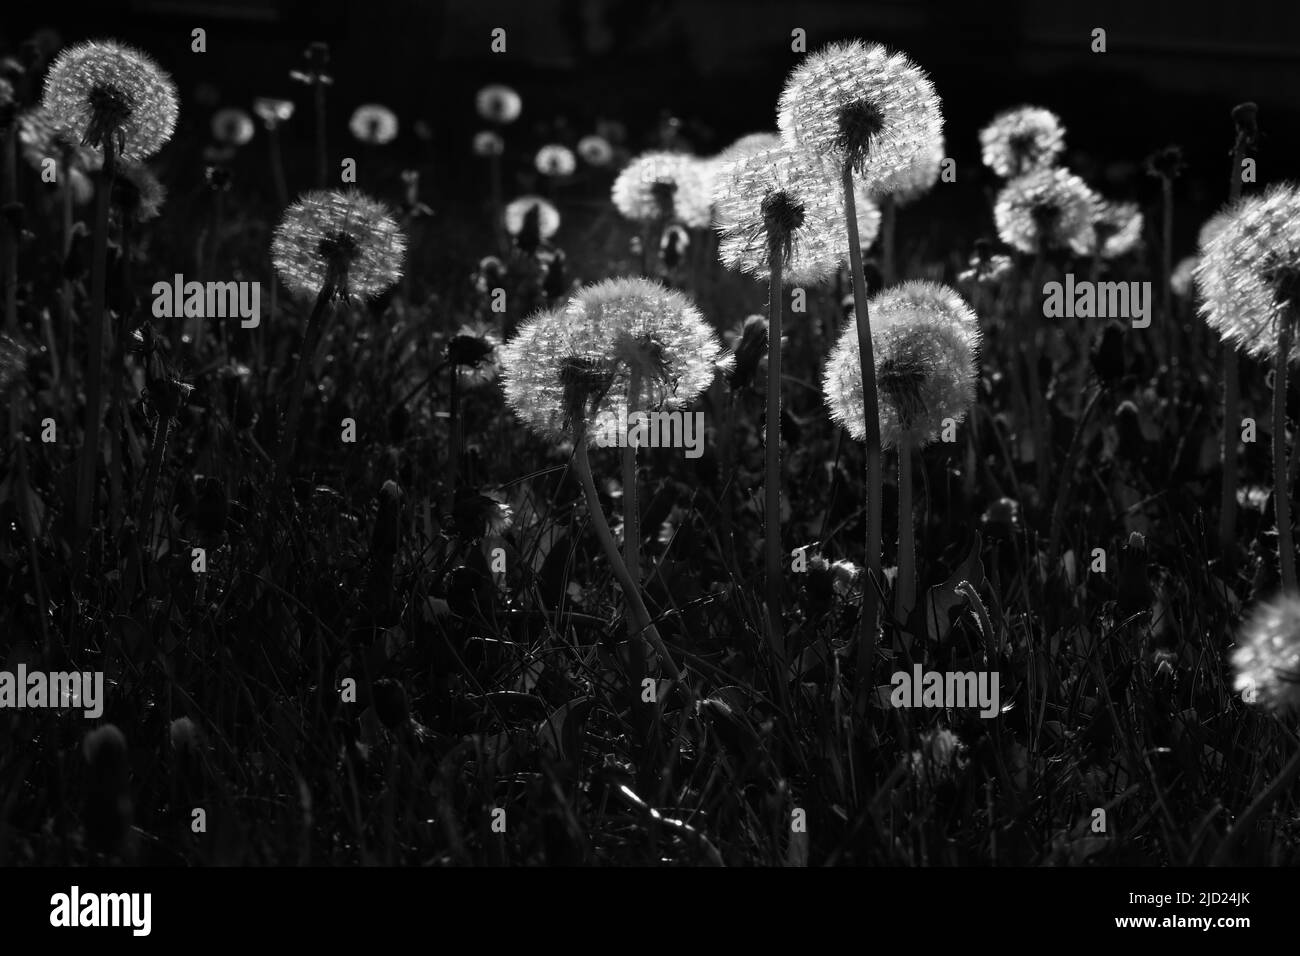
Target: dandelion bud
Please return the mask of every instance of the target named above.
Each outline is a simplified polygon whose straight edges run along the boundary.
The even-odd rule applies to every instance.
[[[254,112],[268,130],[274,130],[281,124],[292,118],[295,110],[295,105],[291,100],[259,97],[254,102]]]

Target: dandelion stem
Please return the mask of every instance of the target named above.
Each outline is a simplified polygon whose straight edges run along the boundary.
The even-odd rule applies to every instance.
[[[454,360],[448,363],[450,375],[449,386],[449,407],[451,438],[451,448],[449,454],[448,482],[453,508],[454,508],[459,479],[460,465],[463,452],[464,437],[459,385],[460,365]]]
[[[912,487],[912,444],[905,435],[900,438],[897,450],[898,461],[898,573],[895,594],[894,614],[897,621],[901,624],[906,622],[915,604],[916,586],[916,558]]]
[[[768,318],[768,357],[766,393],[764,509],[765,537],[765,582],[769,640],[778,671],[778,685],[783,699],[787,677],[785,636],[783,614],[783,589],[781,525],[781,427],[782,407],[781,395],[784,250],[780,236],[772,236],[770,224],[768,246],[770,270]]]
[[[579,428],[575,437],[575,466],[582,484],[593,527],[622,590],[630,612],[637,626],[637,631],[648,642],[659,657],[661,664],[674,680],[681,680],[681,674],[668,652],[641,597],[639,588],[628,572],[603,512],[591,469],[587,447],[586,428]]]
[[[1162,209],[1163,223],[1162,244],[1163,310],[1166,323],[1172,321],[1172,283],[1173,203],[1173,179],[1169,176],[1162,176]]]
[[[87,356],[86,398],[74,533],[74,550],[79,550],[87,543],[92,519],[99,449],[100,421],[103,405],[102,388],[105,310],[107,240],[110,194],[116,166],[116,137],[110,133],[103,140],[104,159],[96,201],[96,221],[92,259],[91,302]]]
[[[878,582],[881,567],[882,497],[883,475],[879,416],[874,354],[871,338],[867,297],[854,194],[852,168],[846,161],[842,174],[850,260],[864,402],[867,506],[865,574],[863,581],[863,604],[858,647],[857,694],[859,708],[864,704],[870,687],[879,608]]]
[[[1290,517],[1289,484],[1287,478],[1286,411],[1287,376],[1293,333],[1292,325],[1295,320],[1294,310],[1289,307],[1279,317],[1278,342],[1274,365],[1273,426],[1272,438],[1275,482],[1274,493],[1278,549],[1283,589],[1289,596],[1297,593],[1295,555]]]
[[[137,526],[138,542],[130,555],[117,606],[118,613],[127,613],[134,601],[144,553],[151,549],[153,537],[154,501],[171,425],[171,415],[160,411],[151,446],[146,475],[146,482],[138,515]]]
[[[305,329],[293,380],[290,389],[288,414],[276,458],[272,481],[273,492],[278,489],[280,482],[284,479],[295,448],[307,371],[322,332],[326,307],[333,296],[333,285],[327,282],[318,295]]]
[[[630,575],[635,582],[641,582],[640,559],[641,536],[637,485],[636,462],[637,450],[630,437],[634,428],[629,421],[625,427],[625,432],[628,437],[621,452],[622,466],[624,534],[624,549],[625,561]],[[641,387],[639,369],[632,367],[628,389],[628,411],[630,420],[637,410],[632,407],[639,395]]]

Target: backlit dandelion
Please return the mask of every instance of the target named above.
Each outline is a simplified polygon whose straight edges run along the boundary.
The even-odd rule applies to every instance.
[[[166,190],[153,172],[145,163],[127,161],[123,163],[113,184],[113,203],[131,221],[142,223],[157,218],[166,199]]]
[[[255,130],[252,118],[243,110],[235,108],[224,108],[213,114],[210,125],[213,137],[217,142],[232,146],[242,146],[252,140]]]
[[[102,157],[99,152],[89,147],[79,145],[55,120],[49,111],[42,105],[24,111],[18,116],[17,125],[18,141],[24,158],[34,169],[41,170],[46,159],[53,159],[60,164],[66,163],[69,169],[83,173],[98,170],[102,164]]]
[[[946,417],[961,422],[973,400],[976,377],[975,358],[980,340],[978,320],[961,296],[947,286],[927,281],[910,281],[884,291],[870,300],[880,398],[881,444],[890,448],[905,440],[917,448],[937,438]],[[824,396],[832,417],[860,441],[867,434],[856,337],[850,327],[842,335],[828,361],[824,377]]]
[[[715,362],[725,361],[722,345],[686,295],[646,279],[612,279],[581,289],[563,309],[541,313],[523,323],[515,337],[499,350],[503,384],[508,403],[522,422],[540,435],[557,441],[575,436],[575,425],[582,425],[589,442],[615,437],[629,410],[644,411],[679,408],[692,401],[708,387],[716,373]],[[566,400],[577,389],[584,397],[575,410],[585,410],[583,423],[574,421],[575,407]],[[634,370],[640,379],[635,395],[628,395]]]
[[[1234,214],[1234,208],[1232,204],[1214,213],[1201,227],[1198,232],[1198,249],[1202,254],[1210,244],[1224,229],[1232,219]]]
[[[898,206],[908,205],[928,192],[939,179],[945,154],[945,141],[941,131],[937,133],[924,149],[914,154],[911,161],[878,180],[868,193],[878,201],[888,197]]]
[[[1094,228],[1100,254],[1104,258],[1111,259],[1126,255],[1137,247],[1141,240],[1144,222],[1143,216],[1137,203],[1101,201],[1098,205]]]
[[[1093,224],[1097,215],[1098,198],[1082,179],[1064,169],[1047,168],[1013,179],[1007,183],[997,197],[994,212],[999,236],[1004,242],[1022,252],[1034,254],[1051,249],[1066,249],[1078,255],[1089,255],[1095,248]]]
[[[763,278],[770,274],[771,229],[776,229],[782,246],[781,275],[778,280],[794,285],[814,284],[832,277],[848,253],[842,225],[842,205],[836,192],[798,156],[780,147],[749,155],[722,168],[716,177],[714,190],[715,226],[719,233],[718,256],[730,268]]]
[[[1193,294],[1194,275],[1196,267],[1199,261],[1198,257],[1188,256],[1180,260],[1176,265],[1170,280],[1172,292],[1180,298],[1186,298]]]
[[[702,162],[697,158],[683,153],[649,152],[637,157],[619,173],[612,187],[612,201],[624,218],[636,221],[679,221],[691,228],[704,228],[709,226],[712,214],[711,179]]]
[[[571,150],[560,144],[547,144],[540,148],[534,159],[534,164],[539,173],[549,177],[565,177],[573,174],[576,169],[576,158]]]
[[[300,295],[315,295],[327,287],[338,297],[370,297],[380,294],[401,279],[405,238],[386,206],[357,191],[308,191],[286,210],[274,234],[271,247],[272,261],[286,286]]]
[[[719,171],[728,165],[749,157],[757,153],[779,149],[784,145],[780,132],[761,132],[744,135],[717,154],[706,161]]]
[[[1003,178],[1014,178],[1055,165],[1063,150],[1065,129],[1057,115],[1043,107],[1022,106],[1000,112],[980,133],[982,162]]]
[[[1258,703],[1272,710],[1284,713],[1300,710],[1300,598],[1294,594],[1282,594],[1273,600],[1260,604],[1242,627],[1231,660],[1235,674],[1234,687],[1248,703]]]
[[[1200,313],[1224,341],[1256,358],[1273,357],[1273,446],[1278,549],[1283,587],[1289,594],[1297,591],[1294,548],[1292,542],[1285,420],[1288,366],[1300,357],[1296,344],[1295,325],[1300,316],[1300,187],[1282,183],[1233,205],[1223,226],[1206,244],[1194,274],[1201,298]]]
[[[353,136],[360,142],[376,145],[383,145],[391,142],[398,136],[399,124],[396,114],[389,108],[380,104],[364,104],[354,111],[349,122],[349,128]]]
[[[589,165],[600,167],[608,165],[613,160],[613,150],[608,140],[599,135],[592,134],[582,137],[579,141],[577,147],[577,154]]]
[[[525,231],[530,213],[536,216],[538,236],[541,240],[548,240],[554,237],[561,225],[561,216],[554,204],[542,197],[533,195],[517,197],[506,205],[504,212],[504,222],[507,232],[513,237],[518,237]]]
[[[477,111],[480,117],[491,122],[502,124],[513,123],[519,116],[522,109],[522,99],[514,89],[501,84],[492,84],[479,89],[475,101]]]
[[[499,371],[497,351],[501,343],[495,332],[485,323],[463,324],[448,342],[447,355],[449,363],[455,368],[462,387],[475,387],[494,381]]]
[[[504,141],[500,135],[493,131],[481,131],[474,136],[473,143],[473,150],[476,155],[484,157],[498,157],[504,152]]]
[[[121,157],[139,160],[155,154],[171,137],[178,117],[177,89],[169,76],[149,56],[133,48],[110,41],[89,41],[64,49],[51,66],[45,82],[43,104],[56,123],[84,145],[102,149],[110,135]]]

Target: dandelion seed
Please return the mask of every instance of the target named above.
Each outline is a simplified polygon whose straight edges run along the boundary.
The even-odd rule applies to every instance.
[[[213,114],[210,124],[213,137],[217,142],[236,147],[244,145],[252,140],[255,130],[253,120],[245,111],[235,108],[225,108]]]
[[[576,159],[572,151],[560,144],[547,144],[540,148],[535,157],[534,164],[538,172],[549,177],[565,177],[573,174],[576,169]]]
[[[549,240],[557,233],[561,223],[561,217],[557,208],[542,196],[528,195],[517,198],[506,205],[504,212],[504,222],[507,232],[514,237],[518,237],[524,232],[530,213],[536,217],[538,236],[541,240]]]
[[[260,97],[255,99],[253,108],[254,112],[267,130],[274,130],[281,124],[291,119],[295,111],[295,105],[292,100]]]
[[[613,149],[609,142],[604,137],[592,134],[583,137],[579,140],[577,148],[578,155],[589,165],[601,167],[609,164],[613,158]]]
[[[385,291],[401,278],[406,239],[385,206],[357,191],[309,191],[287,209],[273,236],[271,250],[273,263],[287,287],[298,294],[315,296],[328,285],[338,297],[373,297]]]
[[[946,417],[960,422],[974,399],[976,375],[975,358],[980,342],[979,321],[962,298],[948,287],[928,281],[908,281],[876,295],[868,303],[872,321],[872,340],[880,400],[879,411],[882,447],[892,447],[905,440],[913,447],[920,447],[936,438]],[[866,427],[860,358],[855,328],[848,326],[830,355],[824,375],[824,396],[832,417],[858,440],[865,439]]]
[[[710,225],[712,213],[711,177],[703,162],[695,157],[680,153],[650,152],[637,157],[619,173],[612,187],[612,201],[623,217],[635,221],[676,220],[691,228],[704,228]]]
[[[171,79],[150,57],[130,47],[113,42],[89,41],[64,49],[51,66],[45,82],[43,104],[55,124],[86,146],[102,148],[108,136],[114,136],[122,158],[141,160],[157,152],[173,136],[178,114],[177,90]]]
[[[1194,274],[1202,302],[1199,313],[1227,341],[1254,358],[1273,356],[1277,350],[1277,321],[1287,307],[1296,305],[1300,284],[1300,186],[1281,183],[1235,204],[1204,248]],[[1300,342],[1294,343],[1289,353],[1291,362],[1300,359]]]
[[[557,440],[573,437],[576,426],[584,426],[590,442],[613,438],[626,424],[628,412],[679,408],[695,400],[711,383],[719,367],[727,368],[725,350],[687,296],[645,279],[612,279],[581,289],[562,309],[540,313],[523,322],[515,338],[498,350],[506,401],[523,423],[540,435]],[[628,395],[634,371],[639,381],[638,394]]]
[[[364,104],[354,111],[349,122],[349,128],[353,136],[360,142],[376,145],[383,145],[391,142],[396,138],[399,128],[398,118],[392,110],[380,104]]]
[[[994,212],[999,236],[1004,242],[1022,252],[1035,254],[1044,249],[1066,248],[1078,255],[1089,255],[1095,250],[1093,225],[1097,211],[1098,197],[1078,176],[1063,169],[1047,168],[1013,179],[1007,183],[997,197]]]
[[[836,174],[846,162],[867,191],[900,173],[933,146],[942,129],[942,115],[938,97],[926,73],[903,54],[890,52],[886,47],[854,40],[832,44],[809,56],[790,74],[779,100],[778,125],[786,145],[818,157]]]
[[[476,96],[476,108],[481,118],[492,122],[502,124],[513,123],[519,116],[522,109],[522,100],[518,93],[510,87],[499,84],[491,84],[479,90]]]
[[[1021,106],[1001,112],[980,133],[982,161],[998,175],[1009,179],[1054,166],[1064,149],[1064,128],[1059,118],[1049,110],[1039,107]]]
[[[1235,673],[1234,688],[1272,710],[1285,713],[1300,710],[1300,596],[1283,594],[1273,600],[1259,605],[1243,626],[1231,659]]]
[[[476,155],[485,157],[500,156],[504,151],[504,141],[500,135],[492,131],[481,131],[475,135],[473,142],[473,150]]]

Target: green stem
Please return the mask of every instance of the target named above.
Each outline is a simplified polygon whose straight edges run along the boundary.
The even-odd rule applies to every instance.
[[[863,603],[859,637],[857,680],[857,698],[859,710],[864,706],[872,684],[872,669],[879,612],[879,594],[877,587],[881,569],[882,497],[883,473],[874,352],[871,337],[867,296],[857,219],[851,166],[844,164],[842,178],[848,234],[850,267],[854,293],[854,304],[864,402],[867,506],[865,566],[863,585]]]

